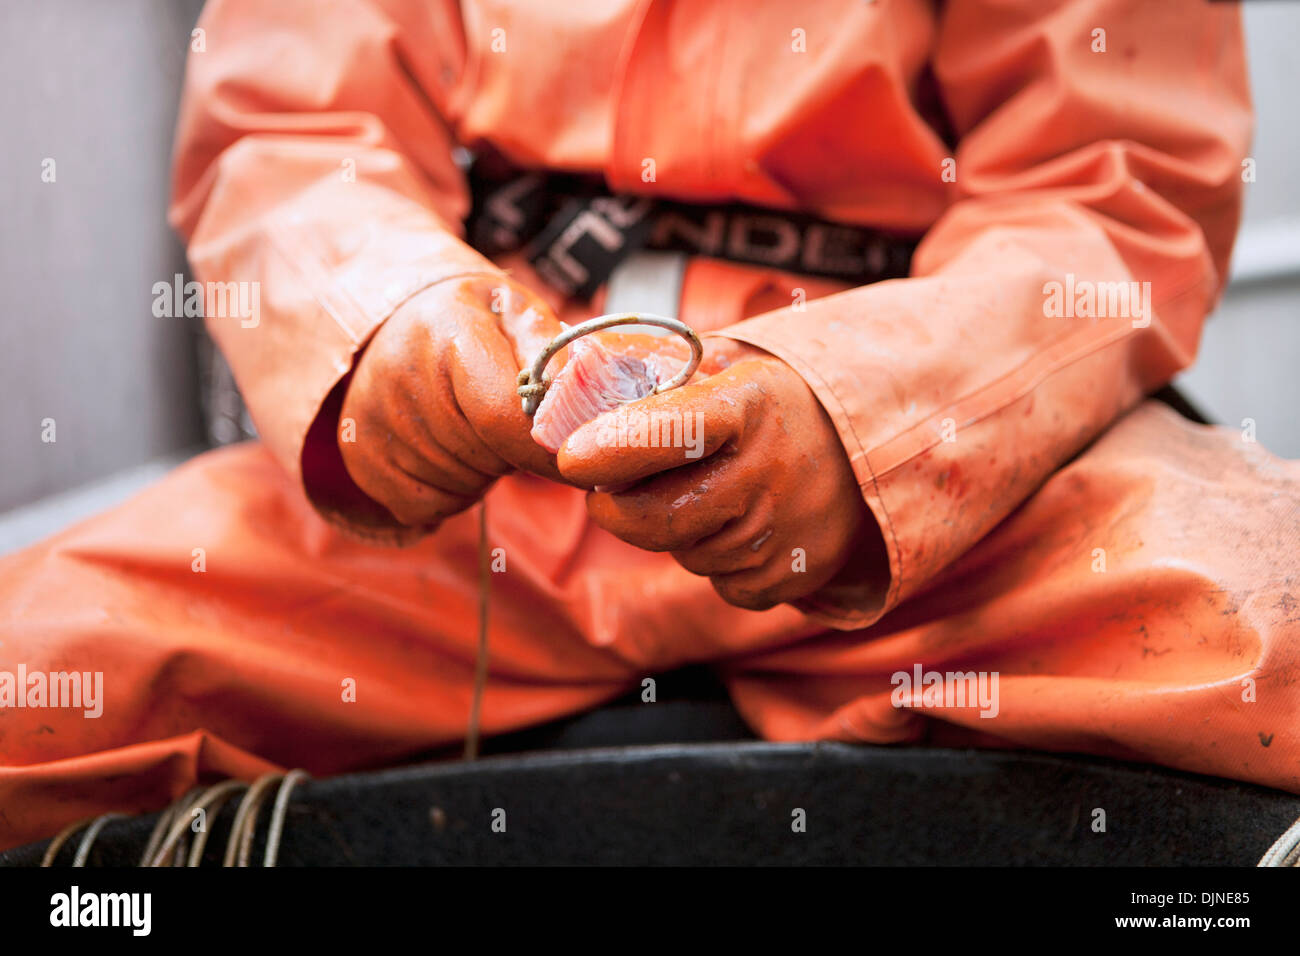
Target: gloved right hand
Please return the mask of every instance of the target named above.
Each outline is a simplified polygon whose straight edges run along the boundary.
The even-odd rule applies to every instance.
[[[543,300],[500,276],[485,275],[450,279],[429,287],[402,305],[380,327],[358,361],[342,405],[341,420],[355,422],[355,441],[339,440],[344,467],[359,488],[384,507],[404,526],[427,528],[475,503],[498,477],[517,468],[563,482],[553,457],[530,438],[531,420],[523,411],[516,390],[517,373],[562,327]]]

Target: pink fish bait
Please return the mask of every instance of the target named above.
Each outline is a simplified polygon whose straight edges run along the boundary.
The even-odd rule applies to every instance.
[[[554,454],[574,431],[603,413],[651,394],[656,386],[672,377],[682,365],[689,353],[684,344],[673,339],[643,334],[603,332],[577,339],[568,348],[568,358],[547,389],[535,416],[531,435],[539,445]]]

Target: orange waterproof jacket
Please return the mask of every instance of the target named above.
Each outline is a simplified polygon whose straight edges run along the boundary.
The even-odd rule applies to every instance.
[[[863,627],[921,587],[994,526],[1111,421],[1194,359],[1201,324],[1221,290],[1238,218],[1251,119],[1238,10],[1224,3],[1014,0],[684,4],[665,0],[562,5],[358,0],[330,3],[215,0],[202,16],[203,51],[192,53],[176,155],[174,219],[200,279],[261,281],[260,326],[209,318],[211,332],[230,361],[264,441],[326,513],[330,496],[301,465],[316,441],[334,441],[334,422],[319,422],[323,405],[375,330],[400,303],[443,277],[495,268],[458,238],[469,199],[452,147],[490,144],[520,166],[603,174],[613,189],[703,203],[734,201],[809,211],[825,219],[925,234],[910,277],[823,296],[844,286],[701,259],[689,268],[681,308],[686,322],[764,347],[798,370],[830,413],[889,551],[889,586],[813,597],[804,609],[835,628]],[[742,286],[751,319],[719,329],[710,301],[734,298]],[[593,313],[590,304],[563,302],[534,280],[569,321]],[[524,262],[504,262],[517,278],[533,278]]]

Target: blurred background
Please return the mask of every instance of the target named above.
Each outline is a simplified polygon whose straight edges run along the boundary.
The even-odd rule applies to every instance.
[[[152,284],[186,271],[183,250],[166,224],[170,148],[185,57],[202,0],[55,0],[0,5],[0,113],[4,125],[0,159],[0,287],[5,291],[5,315],[0,321],[0,553],[18,548],[121,500],[216,439],[234,438],[239,423],[217,419],[217,435],[204,427],[201,402],[214,372],[202,355],[195,319],[154,317]],[[1176,383],[1211,420],[1240,428],[1244,419],[1254,420],[1257,439],[1278,455],[1300,459],[1300,180],[1295,158],[1300,152],[1295,59],[1300,43],[1300,2],[1247,2],[1243,4],[1257,117],[1255,145],[1257,180],[1247,187],[1246,212],[1227,295],[1207,325],[1197,365]],[[45,160],[54,159],[55,184],[41,181]],[[46,420],[54,420],[55,442],[41,441]]]

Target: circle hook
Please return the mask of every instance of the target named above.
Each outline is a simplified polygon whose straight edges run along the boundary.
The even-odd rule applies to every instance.
[[[695,331],[679,319],[643,313],[623,312],[599,316],[564,330],[540,351],[529,368],[521,370],[517,379],[517,391],[521,399],[523,411],[530,416],[535,414],[547,387],[543,377],[546,366],[558,351],[580,337],[611,327],[638,324],[655,326],[674,332],[685,340],[691,348],[691,357],[683,368],[671,378],[655,386],[651,394],[656,394],[685,384],[698,368],[703,356],[703,344]]]

